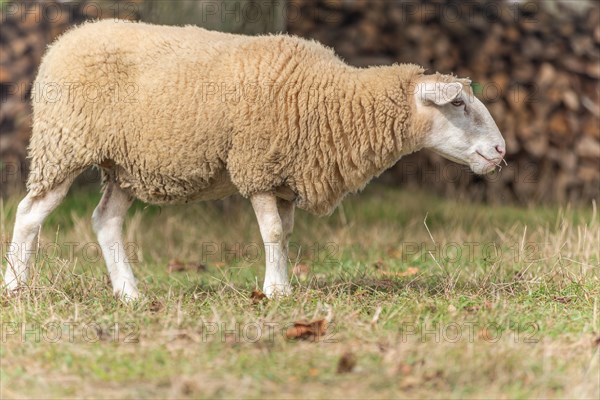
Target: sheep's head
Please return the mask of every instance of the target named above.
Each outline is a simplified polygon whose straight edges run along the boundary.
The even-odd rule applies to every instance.
[[[470,81],[449,76],[439,75],[424,76],[416,83],[414,93],[417,113],[428,121],[430,127],[424,139],[423,145],[450,160],[467,165],[477,174],[485,174],[494,170],[503,160],[505,153],[505,142],[497,126],[487,109],[474,95],[470,87]]]

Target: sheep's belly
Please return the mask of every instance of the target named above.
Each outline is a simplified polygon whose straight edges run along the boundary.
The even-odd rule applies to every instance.
[[[122,170],[118,175],[117,179],[119,186],[128,191],[134,196],[145,202],[153,204],[175,204],[199,201],[220,199],[229,196],[238,192],[236,188],[231,181],[227,172],[224,172],[208,180],[196,179],[192,178],[188,179],[183,179],[161,176],[149,178],[138,179]]]

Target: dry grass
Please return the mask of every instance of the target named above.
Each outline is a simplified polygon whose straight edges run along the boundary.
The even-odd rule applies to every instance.
[[[291,260],[298,274],[293,277],[295,292],[291,298],[254,304],[249,296],[263,275],[259,233],[251,210],[245,202],[208,203],[158,209],[137,204],[130,214],[126,235],[145,299],[126,306],[112,298],[88,220],[99,194],[80,191],[72,194],[44,226],[31,287],[18,297],[1,299],[0,396],[4,398],[185,398],[192,397],[229,398],[466,398],[600,398],[599,366],[600,224],[595,208],[530,208],[494,207],[442,200],[428,195],[373,186],[360,196],[350,198],[328,219],[319,219],[298,212]],[[282,332],[294,321],[329,319],[328,333],[318,341],[289,341]],[[0,234],[7,243],[16,201],[8,201],[0,211]],[[174,257],[185,262],[207,264],[207,270],[168,273],[167,265]],[[350,354],[354,362],[346,363],[339,373],[338,364]]]

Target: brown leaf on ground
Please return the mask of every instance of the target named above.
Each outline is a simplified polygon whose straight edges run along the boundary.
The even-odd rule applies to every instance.
[[[478,338],[487,342],[495,342],[499,339],[498,332],[494,332],[484,327],[484,328],[480,329],[478,333]]]
[[[401,271],[401,276],[411,276],[416,274],[419,272],[419,268],[413,267],[408,267],[406,271],[402,272]]]
[[[197,263],[193,262],[189,263],[182,262],[181,260],[175,259],[170,260],[167,268],[169,273],[188,271],[197,272],[203,272],[207,270],[207,266],[201,263]]]
[[[402,277],[406,277],[415,275],[419,272],[419,268],[413,267],[408,267],[406,271],[399,272],[393,271],[381,271],[382,274],[388,276]]]
[[[468,312],[475,312],[480,310],[481,309],[490,309],[493,307],[492,306],[491,302],[487,301],[482,305],[471,305],[463,307],[464,310]]]
[[[206,265],[202,263],[192,263],[194,262],[186,264],[186,269],[189,270],[190,270],[198,272],[204,272],[208,269]]]
[[[378,349],[381,353],[385,353],[389,351],[390,347],[390,344],[386,342],[381,341],[377,343],[377,347]]]
[[[439,380],[437,379],[443,378],[444,374],[442,370],[438,369],[434,369],[436,370],[426,370],[424,374],[423,375],[423,379],[426,381]]]
[[[355,354],[347,350],[341,357],[338,362],[337,371],[338,374],[348,373],[352,372],[357,363],[357,360]]]
[[[169,273],[180,272],[185,270],[185,264],[181,261],[177,259],[173,259],[171,260],[170,260],[167,268]]]
[[[404,390],[408,390],[422,385],[422,380],[418,377],[411,375],[409,376],[403,377],[399,384],[399,387]]]
[[[557,302],[563,304],[567,304],[571,302],[572,300],[573,299],[569,297],[557,296],[553,296],[552,299]]]
[[[164,307],[164,305],[158,300],[153,300],[149,305],[149,311],[155,313],[163,309]]]
[[[318,341],[320,337],[326,333],[327,327],[327,321],[323,319],[311,322],[295,322],[293,326],[287,329],[286,334],[287,339],[298,339],[305,340]]]
[[[251,299],[253,304],[257,304],[263,301],[268,299],[266,295],[260,290],[258,289],[254,289],[256,290],[253,290],[250,296]]]
[[[389,247],[386,252],[389,257],[394,258],[400,258],[402,254],[402,253],[400,250],[400,249],[393,247]]]
[[[293,275],[297,277],[300,280],[305,280],[308,276],[310,272],[311,269],[309,265],[300,263],[294,266],[292,271]]]
[[[403,362],[401,362],[398,366],[398,370],[397,368],[398,373],[402,374],[403,375],[408,375],[412,372],[412,368],[410,365]]]

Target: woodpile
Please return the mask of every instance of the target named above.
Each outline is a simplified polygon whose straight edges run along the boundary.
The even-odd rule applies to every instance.
[[[359,66],[412,62],[422,65],[432,72],[452,73],[473,78],[476,94],[489,108],[507,141],[508,163],[499,174],[487,177],[476,177],[465,168],[453,164],[430,152],[421,152],[404,159],[384,178],[393,183],[411,183],[430,188],[442,194],[454,194],[492,201],[586,201],[600,197],[600,6],[594,1],[565,2],[559,1],[517,2],[478,1],[391,1],[291,0],[288,9],[288,31],[300,36],[313,38],[332,47],[349,63]]]
[[[131,5],[138,2],[129,0],[128,7],[116,7],[113,1],[98,2],[14,1],[0,2],[0,195],[6,195],[21,191],[28,172],[27,168],[26,149],[31,132],[31,87],[46,46],[62,33],[72,26],[88,19],[121,17],[135,17]]]
[[[286,18],[289,33],[314,38],[332,47],[349,63],[359,66],[405,62],[419,63],[429,70],[471,77],[475,83],[474,90],[489,108],[507,141],[508,163],[499,174],[486,177],[476,177],[466,169],[429,152],[421,152],[404,158],[385,177],[390,183],[421,185],[446,195],[451,194],[490,201],[582,200],[600,199],[600,6],[594,1],[499,1],[483,0],[465,2],[436,0],[408,1],[368,0],[288,0]],[[31,85],[46,45],[72,25],[94,18],[152,18],[173,14],[161,11],[157,17],[155,5],[139,0],[120,2],[109,0],[72,2],[40,1],[0,1],[0,195],[20,190],[27,173],[26,148],[31,129]],[[207,17],[198,14],[199,25]]]
[[[194,24],[220,30],[253,34],[285,30],[285,1],[225,0],[180,0],[176,1],[154,0],[82,0],[76,1],[38,0],[0,0],[0,195],[22,192],[27,174],[26,148],[31,132],[31,86],[46,46],[67,29],[86,20],[110,18],[141,20],[153,23],[182,25]],[[99,176],[91,170],[78,183],[97,182]]]

